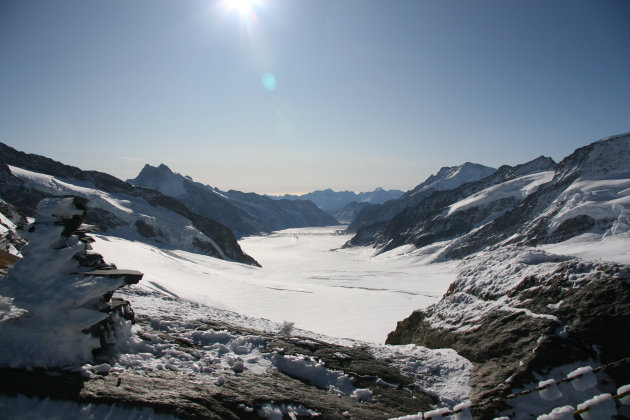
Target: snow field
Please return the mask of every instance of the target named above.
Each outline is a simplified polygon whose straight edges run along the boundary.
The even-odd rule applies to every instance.
[[[373,257],[373,249],[338,249],[349,239],[349,235],[335,235],[336,227],[323,228],[290,229],[267,236],[249,237],[239,241],[243,250],[261,263],[262,269],[223,261],[202,255],[178,250],[170,250],[111,236],[95,235],[94,249],[120,268],[133,268],[146,273],[140,284],[142,288],[259,318],[266,318],[276,322],[293,321],[296,327],[334,337],[342,337],[383,344],[388,333],[394,330],[397,322],[407,317],[412,311],[436,303],[454,279],[453,264],[421,265],[415,258],[384,255]]]

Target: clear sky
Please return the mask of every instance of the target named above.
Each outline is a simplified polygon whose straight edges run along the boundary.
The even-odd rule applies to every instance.
[[[144,164],[164,163],[176,171],[215,187],[263,193],[297,193],[326,188],[366,191],[376,187],[410,189],[440,168],[470,161],[491,166],[522,163],[543,154],[559,160],[579,147],[606,136],[630,131],[630,1],[529,0],[525,1],[378,0],[260,0],[252,6],[234,5],[228,0],[0,0],[0,141],[25,152],[42,154],[85,169],[102,170],[123,179],[135,177]]]

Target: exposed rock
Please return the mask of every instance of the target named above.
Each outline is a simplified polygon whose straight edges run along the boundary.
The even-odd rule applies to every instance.
[[[353,221],[348,227],[348,232],[358,232],[361,228],[382,222],[388,222],[405,209],[417,205],[436,191],[443,191],[452,190],[463,184],[474,182],[492,175],[496,169],[477,164],[468,162],[456,167],[444,167],[436,174],[429,177],[423,182],[397,199],[393,199],[383,203],[376,203],[377,205],[366,208],[359,212]]]
[[[542,186],[519,205],[480,229],[469,234],[444,254],[447,258],[459,258],[500,243],[533,245],[560,242],[587,232],[601,235],[622,233],[630,231],[630,220],[628,216],[628,209],[623,200],[628,194],[628,182],[630,171],[630,133],[604,139],[578,149],[560,162],[551,182]]]
[[[410,194],[401,198],[396,215],[386,222],[375,223],[361,228],[347,245],[370,245],[379,247],[383,251],[390,250],[402,245],[411,244],[421,247],[439,241],[448,240],[469,232],[518,206],[525,199],[517,187],[522,186],[525,190],[528,183],[536,183],[535,174],[548,173],[555,168],[555,164],[550,158],[540,157],[530,162],[513,167],[505,165],[501,167],[491,175],[474,182],[469,182],[449,190],[439,190],[427,189],[415,194]],[[489,191],[501,184],[505,184],[509,193],[499,194],[492,200],[479,200],[479,204],[469,206],[460,211],[452,211],[451,206],[478,193]],[[393,203],[388,205],[391,210],[395,207]]]
[[[260,418],[257,411],[267,403],[303,408],[319,413],[321,418],[341,419],[345,418],[384,419],[430,409],[435,399],[415,389],[410,379],[385,362],[374,358],[367,350],[355,347],[345,347],[307,338],[273,335],[236,327],[220,322],[198,321],[196,327],[198,331],[235,334],[244,336],[259,335],[266,341],[264,351],[270,355],[315,357],[331,369],[342,371],[354,378],[354,386],[371,389],[374,397],[372,402],[366,403],[359,399],[322,389],[306,380],[275,370],[260,374],[251,372],[240,362],[232,374],[224,374],[219,381],[202,380],[174,370],[122,371],[117,370],[105,375],[83,375],[62,370],[46,370],[0,369],[0,374],[5,380],[0,383],[0,393],[9,395],[22,394],[28,396],[48,397],[88,403],[116,403],[131,407],[152,407],[156,412],[167,413],[183,418],[235,419]],[[189,353],[193,359],[198,352],[203,350],[199,343],[163,333],[158,335],[163,346],[169,346],[169,351]],[[147,334],[152,334],[149,323],[140,318],[139,323]]]
[[[475,418],[492,418],[507,407],[498,402],[528,383],[537,383],[539,377],[558,367],[574,362],[608,364],[630,356],[630,338],[626,333],[630,320],[630,267],[610,264],[585,263],[578,261],[554,262],[552,257],[541,253],[534,256],[524,256],[519,260],[510,259],[498,264],[478,262],[462,273],[439,303],[423,311],[414,312],[410,317],[398,323],[397,329],[387,337],[387,344],[413,343],[433,348],[451,347],[475,364],[470,383],[472,388],[471,399],[476,407]],[[605,372],[620,385],[630,382],[630,364]],[[528,275],[528,271],[536,268],[536,274]],[[495,266],[490,269],[483,268],[483,264]],[[483,276],[490,281],[480,281]]]

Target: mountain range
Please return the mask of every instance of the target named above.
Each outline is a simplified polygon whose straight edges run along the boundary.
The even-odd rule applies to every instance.
[[[323,210],[331,212],[337,211],[342,209],[350,204],[355,202],[360,203],[380,204],[389,200],[398,198],[405,193],[399,190],[386,190],[379,187],[372,191],[356,193],[352,191],[334,191],[331,189],[319,190],[300,195],[293,195],[287,194],[280,196],[270,196],[270,198],[278,200],[284,199],[291,200],[310,200]]]
[[[86,222],[97,226],[101,230],[137,240],[158,243],[165,247],[171,247],[205,254],[228,260],[254,265],[259,265],[253,258],[243,252],[230,229],[217,221],[195,213],[178,200],[151,189],[133,186],[110,175],[95,171],[86,171],[34,154],[27,154],[0,143],[0,195],[15,213],[33,217],[37,204],[45,197],[73,195],[89,198]],[[13,246],[20,245],[16,242],[12,242]]]
[[[418,413],[404,418],[574,418],[574,413],[597,419],[630,418],[627,401],[630,385],[630,341],[626,332],[630,319],[630,210],[630,133],[610,137],[578,149],[558,162],[543,156],[522,164],[495,169],[471,163],[445,168],[402,196],[377,204],[353,201],[345,207],[358,215],[345,237],[334,227],[293,230],[243,239],[242,246],[282,269],[254,269],[258,262],[242,251],[231,229],[212,216],[236,216],[226,220],[260,232],[276,223],[311,223],[306,215],[286,216],[306,205],[308,218],[323,213],[313,202],[280,200],[205,186],[166,168],[146,166],[132,184],[100,172],[86,171],[0,144],[0,368],[0,403],[21,417],[34,406],[58,412],[49,402],[12,397],[16,394],[110,406],[114,403],[190,418],[310,417],[379,419]],[[411,300],[414,310],[387,335],[386,345],[326,337],[295,328],[293,322],[250,317],[233,311],[229,306],[282,308],[311,320],[331,319],[335,325],[347,315],[348,322],[375,328],[374,316],[383,318],[404,301]],[[352,309],[357,302],[368,302],[370,314]],[[115,270],[114,261],[143,270]],[[437,286],[446,271],[448,282]],[[303,272],[306,261],[314,267]],[[12,253],[14,262],[2,259]]]
[[[234,190],[224,191],[196,182],[189,177],[181,175],[170,170],[166,165],[162,164],[157,167],[146,165],[135,179],[126,180],[131,184],[156,190],[161,192],[182,202],[195,212],[203,216],[216,220],[230,228],[237,237],[270,232],[283,229],[313,226],[327,226],[339,224],[334,218],[309,201],[296,201],[284,199],[274,200],[266,196],[253,193],[246,193]]]
[[[417,188],[407,193],[399,199],[364,209],[347,229],[357,233],[346,246],[374,246],[382,252],[407,244],[419,248],[450,241],[441,252],[441,258],[461,258],[490,246],[513,244],[531,245],[560,242],[587,233],[603,236],[627,231],[630,224],[628,217],[630,204],[630,133],[605,139],[580,148],[557,164],[545,156],[517,166],[503,166],[487,176],[458,185],[454,183],[443,189],[429,189]]]

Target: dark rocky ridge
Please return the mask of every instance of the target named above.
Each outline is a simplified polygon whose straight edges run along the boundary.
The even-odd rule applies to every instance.
[[[355,219],[359,213],[368,207],[372,206],[372,204],[365,202],[353,202],[338,210],[332,211],[328,211],[333,217],[341,223],[350,223],[355,220]]]
[[[509,409],[501,400],[527,384],[538,383],[537,373],[544,375],[553,368],[575,362],[608,364],[630,357],[630,338],[626,333],[630,320],[630,267],[613,264],[590,264],[573,260],[556,264],[554,268],[543,275],[524,277],[504,295],[512,302],[513,310],[507,310],[507,305],[488,311],[479,319],[468,320],[454,328],[433,327],[431,322],[440,308],[462,302],[461,311],[466,311],[465,303],[472,296],[483,301],[492,302],[501,299],[502,295],[495,295],[482,288],[475,291],[468,286],[461,275],[440,302],[424,311],[418,311],[399,323],[387,339],[387,344],[405,344],[412,343],[433,348],[451,347],[474,363],[470,384],[472,391],[470,396],[476,408],[473,412],[475,418],[490,419],[502,412],[509,415]],[[630,382],[630,363],[605,371],[619,386]],[[567,334],[558,333],[564,329]]]
[[[152,206],[164,208],[189,219],[196,228],[208,237],[213,239],[222,250],[225,256],[232,260],[251,265],[259,265],[254,259],[242,251],[230,229],[218,222],[193,212],[183,203],[173,198],[151,189],[134,186],[105,173],[94,171],[84,171],[78,168],[64,164],[42,156],[20,152],[0,142],[0,196],[27,215],[33,215],[37,204],[50,194],[34,189],[26,188],[21,180],[11,174],[6,165],[11,165],[32,171],[62,178],[88,182],[98,189],[113,194],[124,194],[142,199]],[[95,224],[104,229],[120,226],[122,222],[113,215],[99,209],[90,209],[86,217],[86,222]],[[202,244],[199,250],[213,256],[221,257],[214,247]]]

